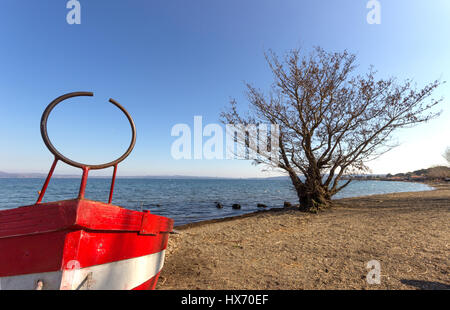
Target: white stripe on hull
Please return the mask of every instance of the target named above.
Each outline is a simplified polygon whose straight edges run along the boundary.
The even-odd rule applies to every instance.
[[[39,280],[43,281],[44,285],[43,289],[53,290],[57,290],[60,288],[62,273],[62,271],[57,271],[53,272],[38,273],[21,275],[18,276],[0,277],[0,289],[5,290],[35,290],[37,286]]]
[[[165,254],[165,250],[157,253],[118,261],[79,269],[40,273],[29,274],[5,277],[0,277],[0,289],[7,290],[36,290],[38,280],[44,281],[43,290],[71,289],[104,290],[130,290],[140,285],[149,280],[159,273],[163,266]]]

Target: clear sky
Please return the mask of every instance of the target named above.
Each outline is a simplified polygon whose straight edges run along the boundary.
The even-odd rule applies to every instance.
[[[262,89],[270,87],[272,77],[263,58],[264,50],[270,48],[279,53],[298,46],[308,49],[316,45],[332,51],[348,50],[358,55],[359,70],[364,71],[373,63],[380,77],[396,76],[401,79],[412,77],[420,86],[437,78],[450,81],[450,0],[381,0],[381,24],[368,25],[366,0],[232,0],[220,1],[204,0],[124,1],[81,0],[81,25],[69,25],[66,21],[66,0],[48,0],[30,1],[2,0],[0,15],[0,172],[47,172],[53,158],[41,140],[39,128],[41,113],[51,100],[64,93],[74,91],[93,91],[95,96],[56,108],[49,121],[49,131],[55,145],[74,160],[97,163],[113,159],[125,150],[130,135],[126,120],[107,100],[111,97],[123,104],[134,117],[138,131],[136,148],[129,158],[119,166],[119,175],[186,175],[240,177],[269,176],[246,160],[173,160],[170,153],[171,145],[176,138],[171,136],[171,127],[178,123],[193,125],[194,115],[202,115],[204,124],[218,123],[219,115],[232,97],[245,105],[244,80]],[[445,111],[440,118],[429,123],[397,133],[399,147],[370,164],[373,173],[403,172],[444,163],[441,155],[450,143],[450,82],[436,91],[436,97],[446,97],[440,108]],[[60,164],[56,173],[72,173],[76,170]]]

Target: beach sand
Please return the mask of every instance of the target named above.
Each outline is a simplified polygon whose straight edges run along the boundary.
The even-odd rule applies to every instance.
[[[376,289],[450,289],[450,185],[436,185],[434,191],[389,194],[337,200],[338,206],[317,215],[282,209],[254,213],[230,219],[211,221],[177,227],[179,233],[170,236],[165,265],[156,289]],[[367,284],[366,277],[368,270],[365,265],[372,260],[378,260],[381,265],[381,284]]]

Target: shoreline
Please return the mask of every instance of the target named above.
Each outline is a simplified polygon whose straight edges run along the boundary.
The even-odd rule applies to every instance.
[[[156,289],[372,289],[450,289],[449,271],[450,261],[450,184],[433,184],[433,190],[419,192],[406,192],[337,199],[337,206],[316,215],[283,208],[274,208],[232,217],[185,224],[174,227],[178,233],[170,235],[165,264]],[[369,285],[365,280],[367,262],[374,259],[381,261],[381,285]]]
[[[174,230],[177,231],[200,226],[223,222],[231,221],[243,218],[249,217],[256,216],[262,213],[282,212],[289,210],[293,210],[297,211],[295,207],[288,208],[280,207],[273,207],[271,208],[263,209],[243,214],[232,216],[218,218],[193,222],[174,226]],[[334,202],[338,202],[341,200],[356,199],[360,199],[369,197],[391,195],[395,194],[408,193],[419,193],[424,192],[435,191],[442,187],[444,188],[450,185],[445,183],[431,183],[412,181],[404,181],[406,182],[419,183],[427,185],[433,188],[426,191],[419,191],[397,192],[381,194],[373,194],[351,197],[335,199]]]

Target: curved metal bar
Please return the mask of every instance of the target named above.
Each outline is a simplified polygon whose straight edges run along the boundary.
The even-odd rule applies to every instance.
[[[50,140],[48,136],[47,127],[47,123],[49,115],[56,105],[69,98],[80,96],[93,96],[93,92],[73,92],[61,96],[52,101],[47,107],[44,112],[41,118],[41,134],[45,144],[52,154],[58,159],[72,166],[83,169],[94,170],[102,169],[110,167],[115,166],[126,158],[130,154],[134,147],[136,142],[136,128],[133,120],[130,115],[125,108],[113,99],[108,100],[122,111],[126,116],[130,124],[132,132],[132,137],[131,142],[128,148],[124,154],[117,159],[108,163],[96,165],[92,165],[80,163],[72,160],[66,157],[59,152],[53,145]]]

